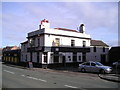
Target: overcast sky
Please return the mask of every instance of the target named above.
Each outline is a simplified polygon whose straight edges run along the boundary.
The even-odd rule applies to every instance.
[[[59,27],[64,28],[73,29],[77,30],[78,25],[80,25],[80,23],[84,23],[86,28],[86,33],[91,35],[91,38],[95,40],[101,40],[103,41],[110,46],[117,46],[118,44],[118,3],[116,2],[74,2],[76,3],[70,2],[30,2],[7,2],[3,2],[2,5],[2,46],[0,46],[1,47],[9,46],[11,45],[15,45],[19,46],[20,43],[24,41],[26,41],[27,33],[38,29],[39,27],[40,21],[44,19],[48,19],[50,23],[51,26],[49,27],[54,28]]]

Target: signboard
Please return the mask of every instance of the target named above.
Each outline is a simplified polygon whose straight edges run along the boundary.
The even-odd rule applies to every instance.
[[[59,51],[59,48],[56,48],[56,51]]]
[[[31,62],[28,63],[29,67],[29,68],[33,68],[33,63]]]

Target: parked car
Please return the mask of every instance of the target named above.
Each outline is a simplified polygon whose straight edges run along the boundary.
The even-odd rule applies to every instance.
[[[120,61],[118,61],[113,63],[112,62],[112,66],[115,68],[119,68],[120,70]]]
[[[112,71],[112,67],[106,66],[105,66],[99,62],[89,61],[90,62],[85,62],[81,64],[79,64],[79,67],[80,71],[85,72],[96,72],[105,74],[106,73],[110,73]]]

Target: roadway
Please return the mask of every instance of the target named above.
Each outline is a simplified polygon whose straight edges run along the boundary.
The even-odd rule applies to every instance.
[[[116,82],[107,81],[99,78],[97,74],[85,73],[77,72],[73,72],[59,71],[48,69],[24,69],[16,67],[6,66],[8,65],[3,64],[2,67],[2,88],[78,88],[82,89],[87,88],[118,88],[118,83]]]

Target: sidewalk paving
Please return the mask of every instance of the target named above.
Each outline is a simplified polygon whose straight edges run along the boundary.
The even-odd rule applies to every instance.
[[[115,82],[119,82],[120,84],[120,75],[116,74],[99,74],[99,76],[102,80],[103,79]]]
[[[118,70],[114,69],[110,74],[98,74],[98,76],[102,79],[103,79],[115,82],[120,82],[120,70],[116,69]],[[55,68],[55,70],[67,71],[78,72],[80,71],[79,68],[71,67],[72,68],[68,67],[65,67],[61,68]],[[89,73],[88,72],[88,74],[89,74]]]

